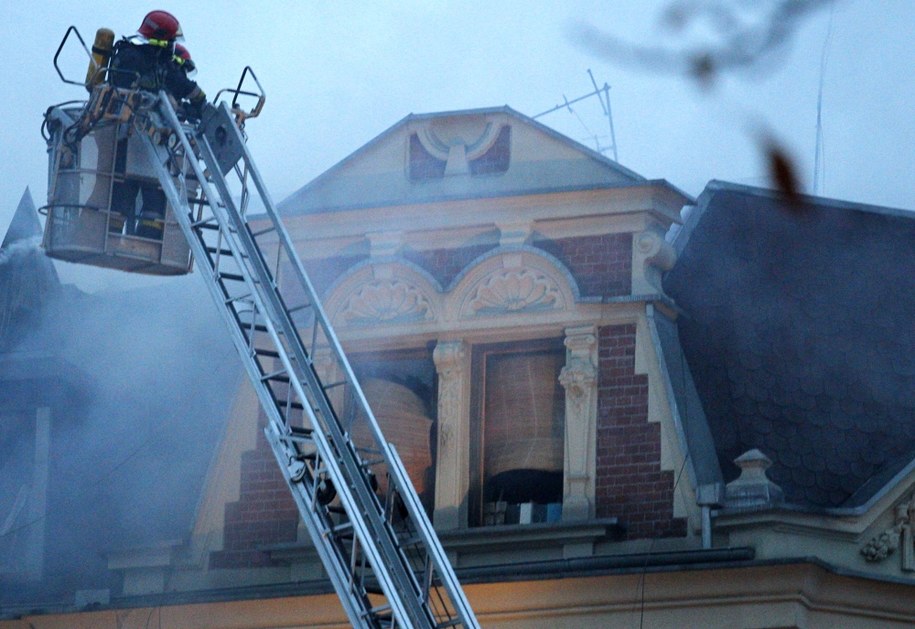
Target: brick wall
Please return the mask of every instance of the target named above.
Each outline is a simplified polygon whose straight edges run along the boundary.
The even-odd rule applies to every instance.
[[[402,254],[405,259],[416,264],[432,275],[443,288],[447,288],[457,275],[471,262],[479,256],[494,248],[497,245],[485,243],[452,249],[440,249],[420,251],[414,250],[404,250]]]
[[[557,258],[569,269],[579,286],[582,296],[589,297],[599,296],[604,297],[627,295],[631,293],[631,258],[632,252],[631,233],[566,238],[554,240],[543,239],[535,241],[533,245]],[[476,258],[495,248],[496,244],[487,242],[455,248],[427,250],[404,249],[401,254],[404,259],[417,265],[434,277],[442,287],[446,287]],[[354,265],[369,258],[364,255],[329,258],[325,260],[308,260],[305,265],[309,277],[319,294],[323,294],[337,278]]]
[[[596,504],[597,517],[617,517],[626,528],[628,540],[685,535],[685,520],[672,517],[674,473],[660,470],[660,424],[648,422],[648,376],[635,374],[635,324],[600,327],[598,346],[599,365],[598,388]]]
[[[210,554],[210,568],[248,568],[274,565],[267,552],[259,549],[270,545],[295,541],[298,518],[297,508],[284,481],[271,449],[263,434],[264,416],[261,411],[257,429],[258,436],[256,448],[243,453],[241,459],[241,475],[239,500],[226,505],[224,525],[224,549]]]
[[[631,273],[632,235],[627,233],[547,240],[538,240],[534,244],[557,258],[566,265],[578,283],[582,296],[587,297],[600,296],[605,297],[627,295],[631,293]]]

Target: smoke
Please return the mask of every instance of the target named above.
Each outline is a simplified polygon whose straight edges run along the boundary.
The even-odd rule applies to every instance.
[[[0,552],[7,552],[6,540],[34,529],[44,532],[44,572],[40,587],[18,584],[0,587],[0,605],[51,600],[72,605],[74,590],[110,588],[112,584],[107,562],[112,552],[189,540],[198,501],[233,398],[241,382],[237,354],[198,276],[189,276],[151,287],[87,294],[71,286],[59,291],[44,307],[15,347],[18,355],[25,356],[24,367],[35,372],[21,375],[28,383],[21,409],[31,422],[37,406],[50,407],[50,437],[44,453],[36,442],[33,430],[21,438],[0,443],[0,450],[21,454],[29,462],[48,455],[47,510],[40,518],[20,517],[0,540]],[[35,243],[29,242],[10,250],[3,263],[16,263],[22,251],[33,250]],[[34,469],[23,469],[17,484],[30,484]]]
[[[0,249],[0,267],[15,259],[38,251],[41,243],[41,237],[36,236],[31,238],[17,241]]]

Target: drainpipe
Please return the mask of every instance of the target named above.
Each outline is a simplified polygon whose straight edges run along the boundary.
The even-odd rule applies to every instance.
[[[702,549],[710,549],[712,546],[712,535],[711,514],[712,508],[720,508],[723,502],[724,486],[720,483],[711,483],[698,486],[696,494],[697,503],[701,508],[701,527]]]

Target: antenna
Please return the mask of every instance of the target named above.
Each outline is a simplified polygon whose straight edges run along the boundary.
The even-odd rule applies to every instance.
[[[610,103],[610,86],[605,82],[602,88],[598,86],[590,69],[587,70],[595,91],[570,100],[563,94],[563,103],[555,106],[534,116],[533,120],[562,109],[566,109],[571,113],[577,117],[582,124],[587,130],[587,127],[571,106],[571,105],[592,97],[597,96],[603,110],[603,114],[607,117],[609,125],[611,144],[609,147],[601,147],[598,136],[594,136],[597,151],[603,153],[608,150],[612,150],[613,157],[614,161],[618,161],[618,156],[617,147]]]
[[[814,166],[813,183],[813,195],[820,195],[820,174],[822,169],[825,180],[825,154],[823,146],[822,133],[822,107],[824,79],[832,30],[834,11],[834,5],[831,11],[821,57],[819,83],[816,116],[816,133]]]

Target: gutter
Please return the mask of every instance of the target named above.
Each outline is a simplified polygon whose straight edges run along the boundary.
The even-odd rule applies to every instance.
[[[507,582],[588,576],[596,574],[641,572],[649,569],[671,571],[677,571],[688,567],[706,567],[716,564],[753,561],[756,551],[751,547],[736,547],[680,551],[655,552],[579,558],[463,568],[455,570],[461,583],[481,583],[497,581]]]
[[[521,563],[513,563],[455,569],[461,584],[540,580],[592,576],[617,573],[636,573],[648,571],[676,571],[690,568],[698,569],[716,566],[724,567],[753,561],[756,552],[749,547],[684,551],[654,552]],[[300,582],[223,588],[144,595],[112,597],[109,604],[80,608],[72,605],[50,604],[39,607],[25,603],[0,608],[0,620],[15,619],[27,616],[49,614],[71,614],[81,612],[226,602],[328,594],[334,594],[330,580],[319,579]]]

